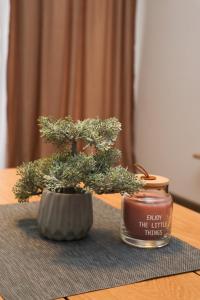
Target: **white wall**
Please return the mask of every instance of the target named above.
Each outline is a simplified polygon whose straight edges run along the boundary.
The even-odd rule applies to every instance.
[[[140,62],[136,69],[137,82],[136,95],[136,156],[137,160],[153,173],[164,175],[171,179],[171,190],[178,195],[199,203],[200,203],[200,160],[195,160],[191,155],[196,152],[200,152],[200,0],[139,0],[140,4],[138,8],[139,20],[144,20],[138,24],[137,33],[141,32],[140,40],[137,37],[141,49],[140,56],[135,59]]]
[[[7,107],[7,95],[6,90],[7,80],[6,76],[7,76],[6,72],[7,66],[8,42],[9,24],[9,22],[10,0],[0,0],[0,168],[1,168],[5,167],[6,163],[6,119],[7,111],[6,113]]]

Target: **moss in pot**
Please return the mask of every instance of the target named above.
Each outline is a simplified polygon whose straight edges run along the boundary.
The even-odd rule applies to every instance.
[[[92,119],[86,119],[82,121],[73,121],[71,117],[66,117],[63,119],[55,119],[48,117],[39,117],[39,124],[41,136],[44,140],[57,146],[57,152],[48,157],[25,163],[18,167],[17,173],[20,177],[13,189],[15,195],[19,202],[27,202],[31,196],[42,194],[38,216],[38,223],[39,229],[42,235],[50,239],[57,240],[73,240],[80,239],[86,236],[92,225],[93,220],[92,201],[92,192],[99,194],[108,193],[132,193],[140,189],[142,183],[136,179],[135,175],[118,164],[121,156],[121,152],[113,146],[121,129],[121,123],[115,118],[111,118],[103,120],[98,118]]]

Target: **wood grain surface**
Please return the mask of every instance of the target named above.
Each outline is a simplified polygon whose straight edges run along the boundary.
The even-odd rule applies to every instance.
[[[198,271],[172,276],[164,277],[157,279],[149,280],[129,285],[103,290],[92,292],[74,296],[61,298],[59,300],[69,299],[70,300],[149,300],[196,300],[200,299],[200,270]],[[200,214],[177,204],[174,204],[172,231],[173,235],[185,241],[198,248],[200,248]],[[12,187],[16,181],[16,169],[6,169],[4,170],[0,170],[0,204],[9,204],[17,202],[12,192]],[[109,204],[117,208],[120,208],[120,204],[121,198],[119,194],[113,194],[111,195],[103,195],[96,197],[102,199]],[[33,201],[38,199],[36,197]],[[4,299],[0,297],[0,300]]]
[[[200,276],[198,276],[193,273],[187,273],[174,276],[166,277],[159,279],[155,279],[133,284],[105,290],[93,292],[71,297],[68,298],[71,300],[128,300],[177,300],[196,300],[200,299]]]

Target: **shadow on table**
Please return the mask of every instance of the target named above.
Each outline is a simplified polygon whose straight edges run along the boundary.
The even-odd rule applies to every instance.
[[[184,244],[180,241],[174,238],[169,245],[158,249],[140,249],[129,246],[123,243],[120,238],[118,229],[114,231],[107,228],[95,228],[95,225],[85,239],[74,241],[55,241],[49,240],[41,236],[38,230],[38,227],[36,219],[22,219],[18,221],[17,225],[28,238],[34,249],[34,243],[37,244],[37,252],[41,250],[41,256],[44,249],[48,249],[48,257],[49,263],[68,267],[73,266],[77,268],[84,268],[91,269],[95,268],[102,269],[109,268],[118,269],[122,268],[127,271],[133,268],[133,264],[135,269],[141,269],[142,264],[144,268],[158,264],[161,259],[164,260],[173,265],[173,261],[175,261],[176,257],[184,251]]]

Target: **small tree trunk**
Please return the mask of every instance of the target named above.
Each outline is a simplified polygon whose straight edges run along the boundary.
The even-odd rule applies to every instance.
[[[77,153],[77,143],[74,139],[73,143],[72,141],[71,152],[74,157]]]

